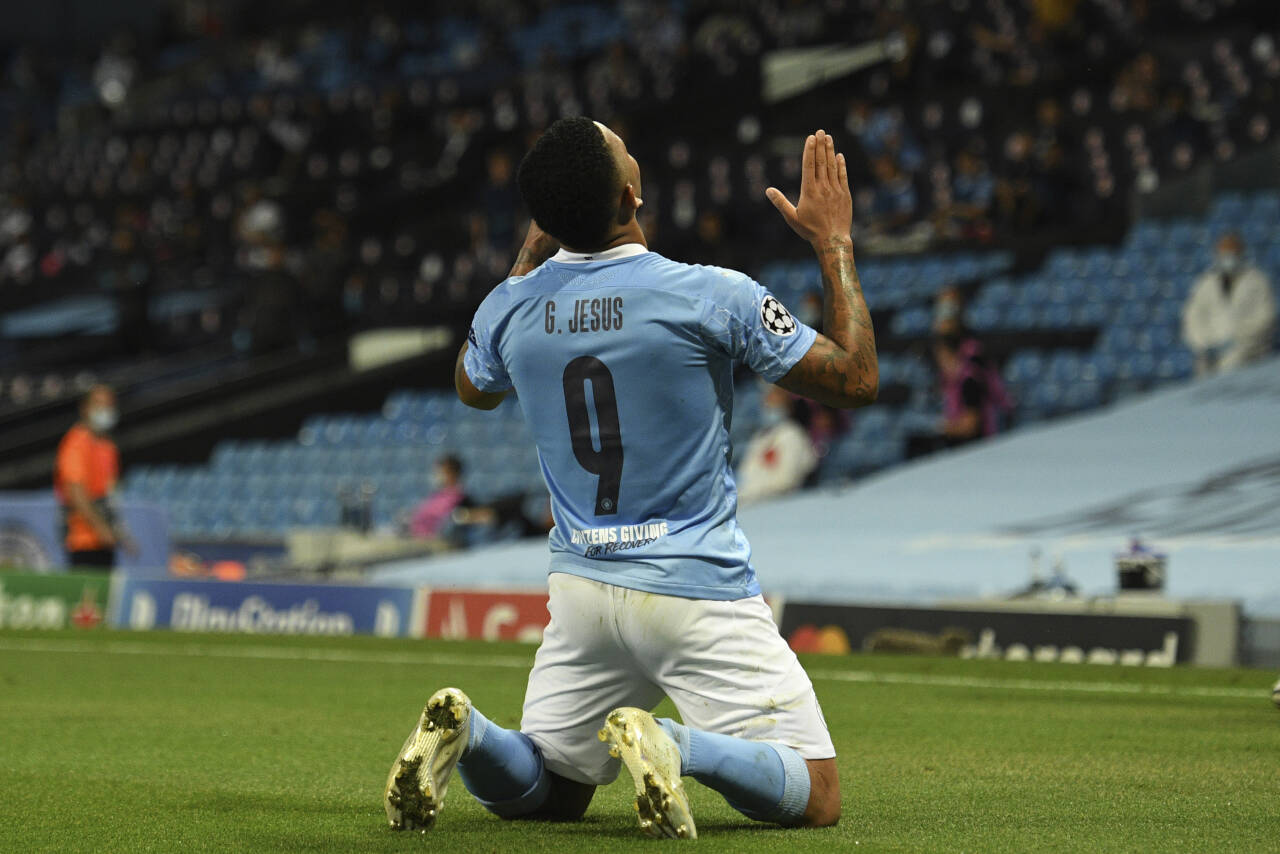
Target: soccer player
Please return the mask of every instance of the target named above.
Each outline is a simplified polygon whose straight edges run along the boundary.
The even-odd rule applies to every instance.
[[[537,141],[519,167],[518,184],[533,221],[510,276],[482,302],[458,359],[454,382],[466,404],[492,410],[514,389],[538,448],[556,523],[550,537],[550,620],[529,677],[520,731],[505,730],[486,719],[456,687],[434,693],[390,771],[384,803],[391,827],[425,829],[433,825],[455,766],[467,788],[487,809],[504,818],[580,819],[597,785],[610,783],[624,763],[633,780],[640,826],[652,836],[696,837],[681,776],[691,777],[716,790],[748,818],[790,826],[830,826],[841,816],[835,752],[810,680],[773,622],[752,568],[748,543],[738,525],[729,441],[734,365],[745,364],[771,383],[836,407],[854,407],[874,402],[879,385],[873,329],[856,272],[851,238],[852,206],[845,161],[822,129],[806,138],[798,205],[772,187],[766,194],[793,230],[813,246],[823,273],[825,336],[799,322],[762,286],[735,270],[679,264],[650,251],[635,215],[642,203],[640,168],[616,133],[587,118],[556,121]],[[684,722],[655,718],[648,712],[666,695],[672,699]]]

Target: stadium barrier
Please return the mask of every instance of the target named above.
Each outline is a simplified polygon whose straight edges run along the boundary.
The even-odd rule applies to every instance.
[[[388,586],[243,582],[185,579],[155,579],[119,575],[113,590],[110,610],[112,627],[137,630],[168,629],[179,631],[279,634],[369,634],[386,637],[423,637],[453,639],[539,641],[549,619],[546,591],[441,589]]]
[[[538,643],[550,618],[547,608],[548,596],[547,591],[471,590],[421,588],[425,599],[421,635],[429,638],[507,640]]]
[[[546,590],[483,589],[251,582],[142,577],[120,574],[0,572],[0,628],[29,629],[91,628],[105,624],[119,629],[266,634],[369,635],[399,637],[538,642],[549,620]],[[856,650],[911,652],[1015,660],[1159,666],[1179,664],[1226,666],[1269,663],[1276,653],[1259,637],[1276,631],[1271,623],[1242,620],[1239,603],[1227,601],[1177,601],[1162,597],[1136,596],[1097,599],[973,601],[929,608],[800,602],[770,596],[770,606],[785,638],[799,652],[847,653]]]
[[[0,572],[0,628],[57,630],[70,628],[91,629],[104,625],[108,611],[110,578],[108,574]]]
[[[164,629],[197,632],[330,635],[370,634],[385,637],[416,637],[414,627],[422,623],[417,610],[423,597],[420,591],[411,588],[318,584],[237,582],[140,578],[119,574],[112,590],[112,626],[137,630]]]
[[[369,635],[373,636],[538,642],[549,619],[547,591],[470,589],[239,581],[143,576],[120,572],[109,573],[27,572],[0,572],[0,628],[37,629],[89,628],[104,625],[119,629],[268,634]]]
[[[1116,599],[1040,601],[981,601],[929,608],[847,605],[811,602],[785,602],[780,629],[797,651],[828,652],[867,650],[939,653],[977,658],[1078,663],[1166,666],[1182,663],[1204,666],[1230,666],[1238,663],[1240,615],[1237,602],[1185,602],[1156,598],[1127,602]]]
[[[1244,620],[1241,633],[1241,664],[1252,667],[1261,667],[1271,669],[1280,668],[1280,619],[1251,619]]]

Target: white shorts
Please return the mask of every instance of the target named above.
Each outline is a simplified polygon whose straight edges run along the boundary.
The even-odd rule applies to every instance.
[[[688,599],[627,589],[563,573],[549,575],[551,619],[529,676],[521,728],[542,751],[548,770],[580,783],[607,784],[616,777],[620,763],[596,737],[608,712],[622,705],[652,710],[665,695],[671,698],[686,726],[757,741],[776,741],[791,747],[806,759],[830,759],[836,754],[811,682],[775,625],[770,609],[761,596],[729,601]]]

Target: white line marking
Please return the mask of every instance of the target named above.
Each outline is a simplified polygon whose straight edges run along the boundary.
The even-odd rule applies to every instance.
[[[0,640],[0,652],[71,653],[200,657],[237,659],[404,665],[460,666],[529,669],[533,658],[515,655],[474,656],[443,653],[364,652],[338,649],[303,649],[292,647],[263,645],[247,646],[157,643],[128,641],[32,640],[12,638]],[[869,684],[908,685],[942,688],[1075,692],[1082,693],[1256,699],[1269,697],[1266,685],[1256,689],[1131,683],[982,678],[847,670],[815,669],[808,671],[811,679]]]
[[[893,684],[976,689],[1083,692],[1087,693],[1174,696],[1191,696],[1259,699],[1267,696],[1265,688],[1256,689],[1166,685],[1156,684],[1012,679],[1001,679],[855,671],[814,670],[809,672],[811,679],[866,683]]]
[[[0,651],[56,653],[101,653],[127,655],[148,655],[296,661],[311,661],[397,665],[423,665],[427,664],[481,666],[504,668],[530,668],[533,659],[517,656],[478,656],[429,653],[422,654],[389,652],[369,653],[337,649],[305,649],[277,646],[226,646],[191,644],[175,645],[122,641],[92,642],[86,641],[32,640],[0,639]]]

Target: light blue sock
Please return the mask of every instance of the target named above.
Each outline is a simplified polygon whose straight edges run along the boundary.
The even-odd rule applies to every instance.
[[[541,753],[529,738],[521,732],[504,729],[494,724],[473,708],[471,712],[468,743],[456,767],[467,789],[486,809],[506,819],[532,813],[544,804],[549,793],[550,781],[544,767]]]
[[[790,825],[799,823],[807,806],[810,792],[810,778],[805,760],[793,749],[777,742],[758,742],[692,729],[665,717],[658,722],[678,744],[682,760],[681,774],[690,776],[722,794],[731,806],[754,820]]]

